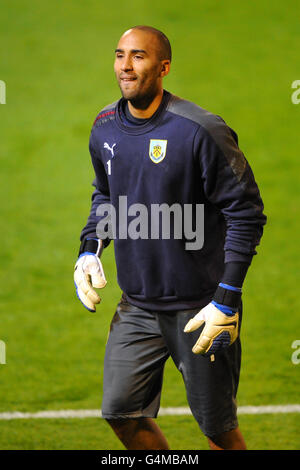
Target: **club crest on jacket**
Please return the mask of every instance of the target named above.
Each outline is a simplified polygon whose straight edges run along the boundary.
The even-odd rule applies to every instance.
[[[167,144],[168,140],[162,140],[152,139],[150,140],[149,149],[149,155],[151,160],[155,163],[159,163],[165,158],[166,154]]]

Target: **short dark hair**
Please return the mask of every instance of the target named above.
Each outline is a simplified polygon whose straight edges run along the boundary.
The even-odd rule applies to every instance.
[[[161,31],[153,27],[144,25],[139,25],[131,28],[132,30],[136,29],[148,32],[154,34],[158,40],[160,45],[159,56],[160,54],[160,60],[164,60],[166,59],[171,61],[172,59],[172,53],[171,46],[169,40],[165,34]]]

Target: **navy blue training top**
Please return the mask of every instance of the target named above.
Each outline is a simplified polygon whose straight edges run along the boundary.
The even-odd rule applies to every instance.
[[[97,237],[97,224],[105,217],[96,214],[99,205],[112,204],[116,210],[116,229],[114,235],[114,244],[118,283],[129,302],[142,308],[159,311],[203,307],[213,295],[227,265],[237,262],[249,265],[262,235],[266,217],[263,212],[263,203],[251,169],[238,144],[237,135],[224,121],[221,117],[211,113],[191,102],[164,91],[163,99],[158,109],[150,119],[129,123],[125,113],[126,103],[123,98],[103,109],[96,118],[91,133],[89,147],[96,178],[93,183],[96,188],[92,195],[91,211],[80,238]],[[177,239],[171,229],[171,236],[165,240],[160,227],[158,239],[151,237],[151,208],[153,204],[171,206],[178,203],[183,210],[188,205],[193,208],[191,216],[194,229],[196,225],[196,206],[201,204],[205,212],[202,226],[203,244],[198,250],[185,249],[189,241],[184,235]],[[124,227],[119,226],[119,196],[126,196],[127,207],[141,203],[149,210],[149,236],[134,239],[124,234]],[[128,226],[135,217],[128,215],[126,222]],[[110,239],[105,239],[103,245],[108,246]]]

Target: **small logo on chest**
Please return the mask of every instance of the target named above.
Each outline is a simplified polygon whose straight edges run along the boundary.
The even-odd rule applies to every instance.
[[[149,149],[149,156],[151,160],[155,163],[159,163],[164,159],[166,155],[167,143],[169,141],[165,140],[152,139],[150,140]]]
[[[111,152],[112,159],[114,156],[114,148],[116,145],[116,143],[115,143],[110,147],[108,143],[106,142],[105,142],[103,147]]]

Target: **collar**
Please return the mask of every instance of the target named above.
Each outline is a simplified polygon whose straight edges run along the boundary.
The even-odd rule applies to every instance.
[[[116,107],[116,118],[115,122],[118,127],[124,132],[130,134],[136,135],[143,134],[149,131],[157,126],[161,120],[166,109],[168,103],[171,97],[171,95],[168,91],[164,90],[162,100],[157,110],[149,119],[145,119],[145,123],[140,123],[136,125],[126,125],[126,120],[124,120],[124,112],[123,110],[126,104],[126,99],[122,98],[117,102]]]

